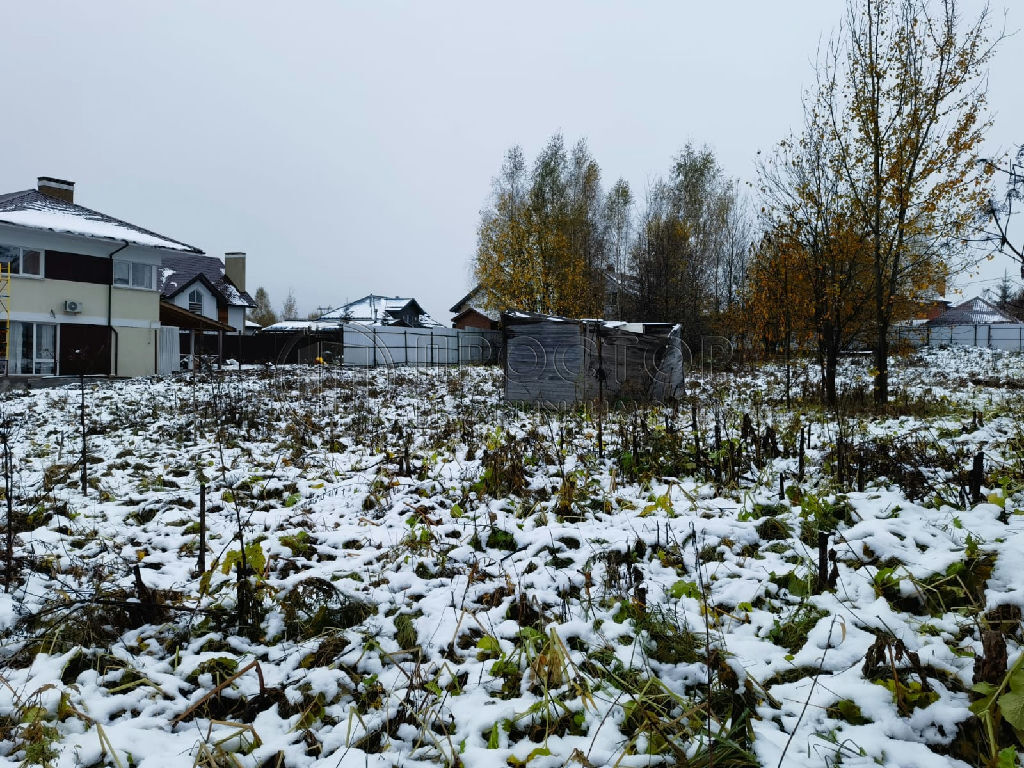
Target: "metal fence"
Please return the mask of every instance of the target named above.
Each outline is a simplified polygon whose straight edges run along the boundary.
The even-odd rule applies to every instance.
[[[895,341],[915,347],[932,346],[967,346],[982,347],[1010,351],[1024,351],[1024,323],[1006,323],[1004,324],[988,324],[908,327],[898,327],[895,331]]]
[[[502,333],[495,331],[442,328],[405,328],[390,326],[372,326],[346,322],[343,326],[344,365],[362,367],[397,365],[427,366],[438,365],[485,364],[498,362],[502,345]]]
[[[193,353],[202,360],[215,364],[220,360],[234,360],[244,364],[263,363],[312,363],[319,360],[332,364],[360,367],[391,366],[440,366],[470,364],[495,364],[499,362],[503,343],[501,332],[472,329],[461,330],[446,328],[407,328],[346,323],[327,330],[297,329],[292,332],[259,333],[249,336],[234,334],[182,334],[180,351],[186,359]]]

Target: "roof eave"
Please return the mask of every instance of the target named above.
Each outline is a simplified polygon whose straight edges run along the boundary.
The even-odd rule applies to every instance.
[[[124,244],[178,254],[185,253],[196,255],[207,255],[202,250],[181,242],[183,248],[176,248],[145,243],[127,238],[114,238],[79,232],[71,230],[34,226],[7,221],[0,219],[0,225],[13,228],[38,232],[48,232],[61,235],[77,237],[113,244]]]

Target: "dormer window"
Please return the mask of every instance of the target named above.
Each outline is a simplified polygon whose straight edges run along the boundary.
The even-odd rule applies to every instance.
[[[189,311],[195,314],[203,314],[203,294],[198,289],[194,289],[188,293],[188,307]]]

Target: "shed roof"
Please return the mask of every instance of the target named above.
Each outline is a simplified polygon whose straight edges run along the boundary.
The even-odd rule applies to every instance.
[[[189,330],[218,331],[232,332],[238,330],[232,326],[189,311],[166,300],[161,300],[159,308],[160,321],[162,325],[167,325]]]

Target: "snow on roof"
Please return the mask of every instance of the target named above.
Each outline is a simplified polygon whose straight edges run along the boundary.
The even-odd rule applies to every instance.
[[[310,331],[328,331],[337,330],[340,325],[338,322],[317,321],[305,320],[285,320],[267,326],[262,329],[262,332],[281,332]]]
[[[1002,311],[997,307],[981,297],[975,297],[953,307],[928,323],[928,325],[983,325],[1005,323],[1017,323],[1021,321]]]
[[[23,227],[115,241],[124,241],[132,244],[198,254],[203,252],[197,248],[78,205],[46,195],[34,189],[0,196],[0,222]]]
[[[604,328],[642,334],[651,333],[658,335],[673,332],[681,326],[667,322],[654,322],[607,320],[600,318],[575,318],[516,310],[508,310],[500,314],[505,325],[514,324],[516,320],[528,323],[550,322],[561,323],[574,323],[588,325],[600,325]]]
[[[463,309],[458,312],[453,319],[461,318],[462,316],[471,311],[477,312],[479,314],[494,322],[500,321],[500,312],[493,310],[485,309],[479,306],[472,304],[463,305]]]
[[[408,308],[418,324],[424,327],[441,327],[441,325],[422,309],[416,299],[408,297],[390,297],[372,294],[348,303],[321,315],[320,320],[329,320],[389,325],[397,322],[404,311]]]
[[[218,257],[201,254],[163,254],[162,259],[162,268],[160,272],[160,289],[163,296],[172,297],[201,275],[206,278],[212,290],[219,294],[229,306],[255,308],[255,302],[247,292],[241,291],[226,277],[224,264]]]

